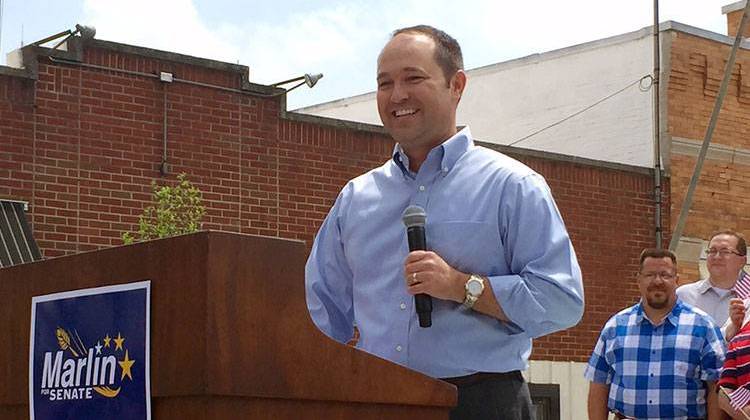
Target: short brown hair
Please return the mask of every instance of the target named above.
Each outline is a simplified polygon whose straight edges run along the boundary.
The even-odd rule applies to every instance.
[[[392,35],[391,39],[402,33],[412,33],[421,34],[426,36],[433,40],[436,46],[434,59],[443,71],[446,82],[449,82],[458,70],[463,70],[463,59],[460,45],[455,39],[443,31],[428,25],[416,25],[395,30]]]
[[[717,231],[712,234],[709,239],[709,243],[715,237],[719,235],[725,235],[734,236],[737,240],[737,245],[736,247],[741,256],[745,256],[747,253],[747,248],[746,241],[744,237],[741,233],[734,231],[730,229],[725,229],[723,230]]]
[[[641,252],[639,262],[639,273],[643,268],[643,263],[646,258],[655,258],[659,259],[664,258],[670,258],[676,270],[677,261],[676,257],[674,253],[667,249],[647,248]]]

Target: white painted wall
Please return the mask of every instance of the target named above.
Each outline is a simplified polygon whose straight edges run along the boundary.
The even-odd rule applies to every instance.
[[[508,144],[573,114],[652,72],[652,38],[649,30],[644,30],[467,71],[469,82],[458,110],[458,125],[469,124],[476,139],[499,144]],[[636,85],[582,114],[517,144],[521,147],[639,166],[652,166],[652,91],[641,92]],[[297,112],[380,125],[375,102],[374,92],[301,109]]]

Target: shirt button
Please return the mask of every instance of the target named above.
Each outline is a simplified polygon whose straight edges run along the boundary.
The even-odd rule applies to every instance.
[[[448,168],[447,167],[443,167],[442,170],[443,173],[447,173],[448,172]]]
[[[649,400],[650,405],[652,402],[652,400]]]
[[[420,191],[425,191],[425,187],[424,185],[420,185],[419,188]]]
[[[399,306],[401,310],[405,310],[406,309],[406,305],[403,301]]]
[[[401,352],[402,351],[402,347],[401,345],[397,345],[395,348],[397,352]]]

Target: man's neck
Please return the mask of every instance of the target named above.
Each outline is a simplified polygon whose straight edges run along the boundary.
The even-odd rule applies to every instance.
[[[642,305],[645,316],[650,320],[653,325],[658,326],[662,324],[674,307],[674,303],[670,308],[656,309],[649,306],[644,302],[642,302]]]
[[[738,277],[738,274],[733,277],[725,278],[721,278],[709,277],[709,281],[712,286],[723,289],[731,289],[735,284]]]
[[[427,158],[432,149],[441,145],[446,141],[450,139],[458,133],[458,129],[452,132],[446,133],[430,143],[426,144],[406,146],[402,144],[401,147],[404,152],[409,158],[409,170],[416,173]]]

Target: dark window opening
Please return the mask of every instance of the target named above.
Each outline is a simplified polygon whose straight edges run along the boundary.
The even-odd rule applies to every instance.
[[[0,268],[25,263],[41,260],[42,258],[39,248],[34,238],[24,210],[25,203],[16,201],[4,200],[0,200]]]
[[[535,408],[537,420],[560,420],[560,393],[558,384],[536,384],[530,383],[529,386],[532,402]]]

